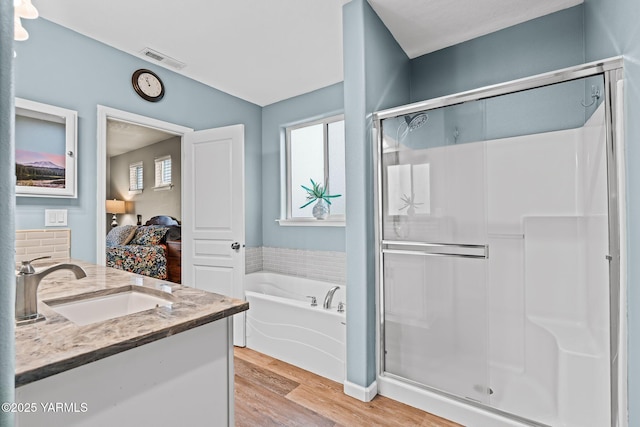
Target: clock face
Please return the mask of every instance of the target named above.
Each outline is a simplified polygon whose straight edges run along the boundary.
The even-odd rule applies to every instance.
[[[132,83],[135,90],[140,96],[146,100],[154,102],[160,100],[164,95],[164,87],[162,82],[156,74],[148,70],[141,69],[134,72],[132,79]]]

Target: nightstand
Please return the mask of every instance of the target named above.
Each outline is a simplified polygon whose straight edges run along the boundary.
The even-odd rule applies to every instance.
[[[175,283],[181,283],[181,241],[177,240],[178,241],[166,241],[167,249],[167,268],[168,280]]]

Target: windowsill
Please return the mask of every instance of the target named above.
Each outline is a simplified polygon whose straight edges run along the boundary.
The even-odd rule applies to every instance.
[[[313,218],[304,219],[302,218],[297,218],[295,219],[277,219],[276,222],[278,222],[280,226],[310,227],[345,227],[345,220],[334,220],[330,219],[324,220],[320,220]]]
[[[129,194],[142,194],[143,192],[143,190],[141,189],[139,190],[129,190]]]
[[[173,188],[173,184],[169,184],[169,185],[158,186],[153,188],[155,192],[156,191],[159,191],[170,190]]]

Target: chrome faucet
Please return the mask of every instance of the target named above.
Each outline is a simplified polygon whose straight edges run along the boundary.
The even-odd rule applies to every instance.
[[[37,272],[30,263],[36,260],[50,258],[50,256],[46,256],[27,261],[22,261],[22,265],[16,275],[16,295],[15,318],[18,323],[32,323],[40,320],[44,320],[44,316],[38,313],[37,308],[37,289],[42,279],[51,273],[60,270],[69,270],[74,273],[76,279],[86,277],[86,273],[79,265],[65,263],[61,264],[57,264]]]
[[[332,300],[335,292],[341,288],[338,286],[333,286],[327,293],[324,300],[323,307],[325,309],[330,309],[331,307]]]

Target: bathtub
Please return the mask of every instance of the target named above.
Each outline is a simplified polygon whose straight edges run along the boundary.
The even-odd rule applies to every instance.
[[[250,305],[246,320],[246,343],[247,347],[343,384],[345,377],[346,322],[345,312],[339,313],[337,309],[339,301],[346,303],[346,289],[343,285],[335,292],[331,308],[327,310],[323,308],[323,302],[328,290],[336,284],[298,277],[265,272],[260,272],[245,275],[245,296]],[[311,306],[311,299],[306,296],[316,296],[317,306]]]

